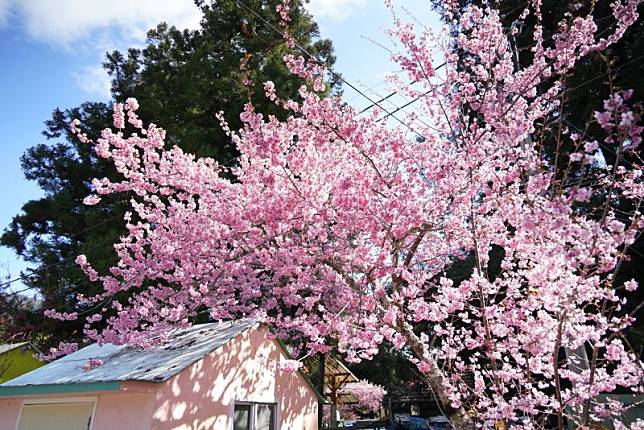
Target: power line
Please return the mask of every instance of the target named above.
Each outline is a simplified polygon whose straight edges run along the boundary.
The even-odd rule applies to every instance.
[[[379,107],[385,113],[389,114],[390,112],[350,82],[334,71],[332,68],[325,64],[303,47],[295,40],[293,40],[293,44],[304,54],[319,65],[325,67],[333,77],[347,85],[350,88],[362,96],[374,105]],[[239,5],[246,9],[277,34],[282,35],[282,31],[269,22],[262,16],[254,10],[248,6],[241,0],[236,0]],[[410,126],[394,115],[390,115],[398,122],[412,132],[422,137],[422,135],[416,131]]]
[[[399,92],[397,89],[386,96],[377,101],[380,103],[387,100],[393,96],[399,93]],[[377,105],[373,103],[361,110],[358,114],[359,115],[367,111]],[[417,79],[409,84],[409,86],[412,86],[418,82]]]
[[[411,102],[406,104],[402,107],[396,109],[393,113],[394,113],[409,105],[418,100],[418,99],[432,91],[432,89],[426,93],[418,97]],[[399,93],[399,90],[397,90],[392,92],[385,97],[377,102],[382,102]],[[372,104],[361,110],[358,115],[363,113],[377,105],[373,102]],[[447,62],[442,63],[433,70],[438,70],[445,66]],[[411,86],[418,82],[417,80],[410,83],[409,86]],[[388,113],[387,117],[391,115]]]
[[[375,93],[373,90],[384,83],[386,83],[388,78],[385,78],[374,84],[368,87],[367,86],[366,84],[362,86],[365,87],[365,91],[369,92],[373,92]],[[356,94],[351,97],[344,102],[347,103],[347,104],[359,97],[360,97],[360,94]],[[398,70],[400,71],[392,72],[393,75],[397,75],[401,73],[402,71],[403,70]]]
[[[433,88],[418,96],[412,100],[401,106],[396,108],[393,112],[386,115],[377,120],[378,122],[382,121],[386,119],[395,113],[405,108],[434,91],[434,88]]]
[[[2,298],[8,297],[20,294],[33,289],[36,287],[26,287],[22,289],[17,291],[14,291],[4,294],[1,295]],[[21,279],[16,279],[19,280]]]
[[[387,100],[398,93],[398,91],[394,91],[384,97],[377,101],[379,103],[383,102]],[[363,113],[367,111],[372,108],[376,104],[370,104],[370,105],[361,110],[358,114],[358,115]],[[412,85],[416,82],[414,82],[409,85]]]
[[[378,121],[391,117],[409,130],[421,137],[424,137],[409,125],[394,115],[398,111],[414,103],[434,90],[430,90],[391,112],[384,108],[380,103],[394,96],[399,91],[395,91],[377,101],[374,100],[340,75],[327,65],[326,65],[300,45],[297,41],[293,40],[294,46],[308,57],[313,60],[319,65],[324,66],[334,77],[348,86],[371,103],[368,107],[359,112],[359,114],[363,113],[377,105],[386,115]],[[236,0],[238,4],[247,10],[275,32],[281,36],[282,32],[258,13],[247,5],[241,0]],[[602,77],[608,74],[608,72],[588,80],[576,86],[564,91],[571,91],[577,89]],[[644,55],[640,55],[617,68],[615,72],[629,64],[644,57]],[[444,62],[435,68],[435,71],[447,64]]]
[[[29,280],[29,277],[26,275],[21,275],[17,277],[4,282],[0,284],[0,288],[3,288],[15,282],[22,280]],[[67,257],[55,263],[50,264],[43,267],[46,271],[50,268],[59,266],[77,257],[75,256],[71,257]],[[16,294],[18,292],[13,292],[11,293],[7,293],[6,295]],[[26,290],[36,288],[34,287],[27,287]]]
[[[565,89],[564,92],[570,92],[575,90],[586,85],[606,76],[611,73],[615,73],[630,64],[643,58],[644,58],[644,54],[634,58],[619,66],[615,69],[611,71],[608,71],[588,80],[577,85],[573,87]]]
[[[381,121],[387,118],[397,112],[405,108],[431,93],[435,89],[431,89],[426,92],[418,96],[412,100],[405,104],[397,108],[390,113],[388,113],[376,121]],[[569,92],[575,90],[595,81],[609,74],[609,71],[602,74],[587,80],[571,88],[564,89],[564,92]],[[617,72],[631,63],[640,59],[644,57],[644,54],[632,59],[618,67],[613,71],[613,73]],[[398,91],[394,91],[386,97],[380,101],[383,101],[394,95],[398,93]],[[375,106],[372,104],[358,113],[360,114],[369,109]],[[445,63],[443,63],[435,69],[436,70],[441,67],[445,65]]]

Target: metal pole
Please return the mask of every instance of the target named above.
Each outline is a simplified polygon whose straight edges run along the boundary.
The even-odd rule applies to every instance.
[[[324,404],[325,404],[324,398],[325,392],[325,353],[319,353],[319,368],[318,389],[320,396],[318,400],[318,429],[321,430],[323,425]]]

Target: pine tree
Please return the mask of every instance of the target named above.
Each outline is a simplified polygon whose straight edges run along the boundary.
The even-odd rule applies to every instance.
[[[168,133],[169,143],[200,156],[212,157],[225,165],[230,165],[236,156],[235,149],[221,129],[216,114],[222,110],[232,129],[241,126],[239,115],[245,103],[252,100],[257,110],[280,117],[282,113],[263,97],[263,81],[271,80],[278,84],[281,95],[295,96],[301,83],[286,70],[282,57],[288,50],[281,35],[271,27],[280,25],[275,0],[246,0],[243,5],[233,0],[200,1],[196,2],[202,12],[200,29],[182,30],[164,23],[149,31],[145,48],[107,53],[104,66],[111,77],[113,101],[122,102],[129,97],[136,97],[142,103],[141,118],[162,123]],[[50,308],[73,309],[77,294],[94,295],[100,287],[88,281],[73,261],[78,254],[86,254],[104,271],[116,262],[113,245],[124,232],[123,217],[128,201],[126,197],[107,197],[99,205],[88,207],[81,202],[91,192],[91,179],[104,177],[116,179],[114,167],[97,157],[91,144],[82,144],[70,133],[69,124],[73,118],[80,119],[89,135],[98,136],[103,129],[111,126],[112,103],[86,102],[77,107],[66,109],[56,108],[42,133],[48,140],[28,149],[21,159],[22,168],[27,179],[36,182],[45,194],[42,198],[26,202],[2,235],[0,243],[13,249],[34,267],[25,273],[25,284],[42,302],[41,306],[20,306],[14,297],[6,297],[7,309],[11,314],[11,329],[3,336],[11,336],[13,332],[29,332],[45,334],[39,337],[44,346],[79,336],[82,325],[72,322],[53,321],[42,317],[42,310]],[[297,42],[321,61],[330,65],[335,61],[330,40],[320,38],[318,27],[299,2],[293,2],[290,12],[290,30]],[[330,90],[337,87],[335,82],[329,81]]]

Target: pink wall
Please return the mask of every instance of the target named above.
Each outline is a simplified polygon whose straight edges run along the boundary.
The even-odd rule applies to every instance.
[[[78,393],[72,397],[97,397],[97,402],[93,430],[121,429],[120,430],[232,430],[231,418],[235,401],[277,403],[277,430],[317,430],[317,397],[300,374],[280,371],[276,366],[277,361],[287,358],[277,342],[265,338],[263,330],[251,329],[240,335],[206,357],[190,366],[168,381],[159,383],[124,382],[120,392],[106,393]],[[14,430],[23,398],[0,398],[0,430]],[[30,398],[55,398],[64,396],[50,395]]]
[[[0,399],[0,430],[15,430],[19,412],[21,404],[21,399],[11,398],[6,398]]]
[[[231,418],[235,400],[240,401],[270,403],[277,403],[277,428],[283,430],[317,430],[317,397],[300,374],[280,371],[276,367],[276,361],[287,359],[277,342],[265,338],[263,331],[251,329],[228,343],[202,360],[194,364],[170,380],[164,383],[157,393],[152,430],[189,430],[232,429]],[[260,357],[269,357],[268,361]]]
[[[116,429],[129,430],[145,430],[150,429],[152,418],[154,399],[154,392],[150,393],[136,393],[119,392],[112,394],[107,394],[99,395],[94,418],[94,424],[91,430],[112,430]]]
[[[28,396],[17,398],[0,399],[0,430],[15,430],[22,402],[37,399],[63,399],[67,398],[95,400],[96,404],[92,430],[112,430],[116,428],[124,430],[146,430],[150,428],[154,396],[154,392],[140,393],[116,392],[112,393],[76,393],[69,395],[62,395]]]

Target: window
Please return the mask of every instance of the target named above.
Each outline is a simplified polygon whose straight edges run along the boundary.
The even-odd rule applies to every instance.
[[[94,399],[72,398],[67,399],[25,400],[22,406],[17,426],[17,430],[39,430],[43,429],[54,430],[87,430],[91,428],[92,417],[95,403]]]
[[[269,403],[236,402],[234,407],[233,424],[233,430],[275,430],[275,415],[276,405]]]
[[[250,430],[250,426],[251,424],[250,420],[251,414],[251,404],[235,404],[233,423],[233,430]]]
[[[275,416],[274,418],[275,404],[257,404],[255,407],[256,424],[255,429],[258,430],[274,430],[274,426]]]

